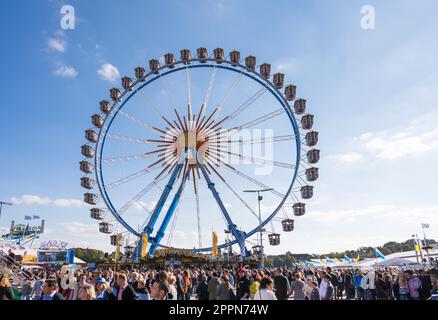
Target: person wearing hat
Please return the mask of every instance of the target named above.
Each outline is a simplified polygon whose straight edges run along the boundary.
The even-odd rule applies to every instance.
[[[97,278],[95,282],[96,288],[96,300],[108,300],[108,294],[106,290],[109,286],[109,285],[104,278],[100,277],[98,278]]]
[[[236,299],[239,300],[248,300],[250,296],[250,289],[251,283],[247,275],[247,270],[243,268],[238,269],[238,279],[236,289]]]

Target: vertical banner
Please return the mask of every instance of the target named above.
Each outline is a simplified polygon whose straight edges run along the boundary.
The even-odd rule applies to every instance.
[[[141,240],[141,258],[142,258],[146,257],[146,251],[148,243],[148,238],[147,234],[143,234]]]
[[[218,254],[218,245],[217,247],[218,241],[218,235],[216,231],[213,231],[212,234],[212,256],[216,257]]]
[[[115,259],[116,261],[119,260],[120,256],[120,246],[121,245],[117,244],[115,254]]]

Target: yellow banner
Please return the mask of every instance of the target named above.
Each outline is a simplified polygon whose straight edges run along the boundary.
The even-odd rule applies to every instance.
[[[142,237],[141,254],[141,258],[142,258],[146,257],[147,253],[146,249],[147,249],[148,242],[148,238],[147,234],[143,234]]]
[[[416,244],[418,245],[415,245],[415,250],[416,252],[420,252],[421,248],[420,250],[420,245]]]
[[[212,256],[216,257],[218,254],[218,245],[217,247],[218,241],[218,236],[217,232],[213,231],[215,232],[212,232],[212,243],[213,241],[212,250]]]
[[[119,260],[120,256],[120,247],[118,244],[116,247],[115,255],[115,259],[116,261]]]

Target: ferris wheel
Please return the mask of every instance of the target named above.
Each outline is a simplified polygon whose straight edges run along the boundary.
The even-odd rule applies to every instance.
[[[153,256],[158,247],[174,247],[201,252],[211,251],[213,247],[203,245],[213,230],[224,230],[227,238],[218,245],[219,250],[236,244],[242,256],[247,256],[249,252],[246,245],[251,242],[250,238],[262,231],[267,233],[270,245],[280,245],[280,233],[274,229],[279,221],[283,232],[291,232],[295,228],[292,217],[305,215],[305,204],[301,201],[313,198],[313,182],[318,179],[318,168],[314,166],[320,160],[320,151],[314,148],[318,142],[318,132],[313,130],[313,115],[306,113],[306,100],[296,98],[296,85],[284,85],[285,74],[278,72],[271,75],[271,65],[267,63],[257,65],[256,57],[250,55],[242,59],[239,51],[232,51],[226,57],[222,48],[217,48],[209,55],[206,48],[198,48],[194,58],[188,49],[181,50],[179,60],[170,52],[162,58],[149,60],[149,71],[142,67],[135,68],[135,79],[126,76],[121,79],[122,89],[110,88],[110,99],[100,101],[100,112],[92,115],[93,128],[86,130],[85,135],[88,142],[80,147],[84,159],[80,163],[80,170],[85,174],[81,179],[81,186],[87,189],[83,199],[90,207],[91,217],[99,221],[99,231],[111,235],[111,245],[122,245],[125,240],[125,253],[138,255],[144,244],[141,239],[147,238],[148,255]],[[261,210],[255,205],[252,196],[244,191],[255,187],[267,190]]]

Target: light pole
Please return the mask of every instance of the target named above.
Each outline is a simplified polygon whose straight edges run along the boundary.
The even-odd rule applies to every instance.
[[[251,193],[257,193],[258,199],[258,206],[259,220],[259,224],[260,226],[262,222],[261,217],[261,200],[264,198],[259,194],[261,193],[274,190],[271,188],[267,189],[248,190],[244,190],[244,192]],[[260,249],[259,257],[260,259],[260,264],[262,270],[264,267],[264,257],[263,238],[263,229],[261,228],[259,233]]]
[[[424,248],[425,248],[428,259],[428,261],[430,261],[430,257],[429,252],[430,248],[427,244],[427,242],[425,230],[427,228],[429,228],[429,224],[422,223],[422,227],[424,239]]]

